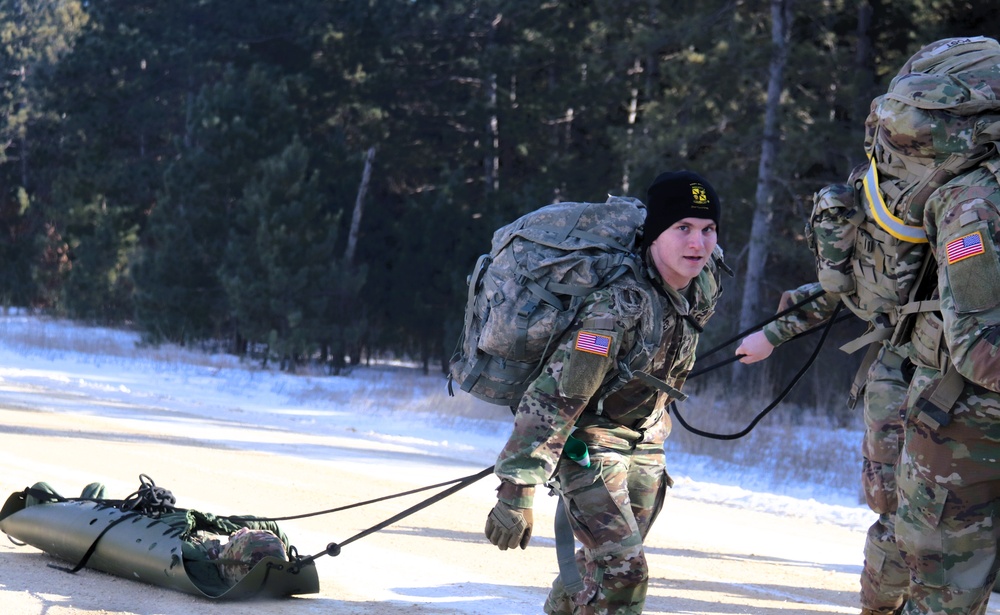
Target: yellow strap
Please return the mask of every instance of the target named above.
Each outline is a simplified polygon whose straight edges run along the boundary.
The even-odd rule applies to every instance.
[[[894,215],[886,204],[879,188],[878,174],[875,162],[873,158],[863,181],[863,193],[868,213],[878,225],[895,238],[911,243],[927,243],[926,234],[922,227],[908,225]]]

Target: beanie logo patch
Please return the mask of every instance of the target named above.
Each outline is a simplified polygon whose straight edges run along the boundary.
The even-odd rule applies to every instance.
[[[692,206],[696,208],[707,209],[709,205],[709,199],[706,188],[699,184],[691,184],[692,198]]]

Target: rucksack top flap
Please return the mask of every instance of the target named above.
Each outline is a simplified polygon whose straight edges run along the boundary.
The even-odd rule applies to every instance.
[[[613,251],[632,251],[635,247],[637,231],[645,219],[645,207],[636,199],[621,197],[611,197],[606,203],[583,203],[569,202],[550,204],[524,215],[512,223],[497,230],[493,237],[491,254],[495,255],[505,248],[516,236],[537,244],[563,250],[574,250],[590,248]]]
[[[946,73],[970,70],[986,63],[993,62],[995,57],[1000,54],[1000,44],[994,39],[982,36],[943,39],[926,46],[915,54],[903,67],[900,74],[923,72]]]
[[[960,115],[972,115],[987,112],[1000,112],[1000,54],[992,61],[996,63],[986,68],[950,74],[914,73],[898,78],[884,97],[925,110],[945,110]]]

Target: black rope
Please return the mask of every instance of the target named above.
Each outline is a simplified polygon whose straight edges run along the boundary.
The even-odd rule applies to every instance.
[[[298,519],[335,513],[371,504],[398,498],[466,481],[471,481],[461,486],[463,487],[476,481],[492,472],[494,467],[491,467],[476,474],[398,493],[321,511],[281,517],[252,517],[230,516],[224,518],[235,522],[252,521],[274,522]]]
[[[793,341],[812,334],[822,330],[829,324],[835,324],[853,318],[855,314],[848,312],[838,316],[833,323],[828,323],[825,321],[792,337],[787,341]],[[722,367],[738,360],[745,355],[736,355],[719,362],[693,371],[687,376],[686,381]]]
[[[703,437],[720,440],[732,440],[740,438],[746,435],[775,407],[783,400],[815,361],[832,327],[837,321],[837,317],[843,305],[839,302],[831,316],[823,327],[823,335],[816,345],[810,357],[787,386],[781,392],[776,399],[757,415],[745,429],[733,434],[717,434],[700,430],[687,423],[679,413],[675,402],[672,402],[670,410],[684,428],[690,432]]]
[[[699,358],[704,358],[723,348],[728,346],[732,343],[761,328],[783,316],[796,310],[825,294],[826,291],[821,290],[801,300],[795,304],[775,314],[767,320],[764,321],[736,334],[730,338],[707,351],[701,354]]]
[[[445,498],[493,473],[495,466],[490,467],[472,475],[444,483],[438,486],[455,483],[453,486],[412,506],[388,519],[360,532],[349,538],[339,543],[329,543],[324,551],[305,557],[298,558],[295,563],[297,566],[311,562],[323,555],[339,556],[342,547],[382,529],[427,507]],[[398,494],[374,500],[365,503],[380,501],[406,494]],[[410,491],[406,493],[413,493],[433,488],[433,486]],[[363,503],[343,508],[351,508],[365,504]]]
[[[154,482],[148,475],[140,474],[140,486],[136,492],[127,496],[120,506],[121,511],[133,511],[146,516],[157,518],[164,513],[169,513],[176,510],[174,506],[176,499],[170,491],[156,486]]]

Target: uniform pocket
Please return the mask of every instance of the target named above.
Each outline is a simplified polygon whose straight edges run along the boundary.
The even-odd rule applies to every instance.
[[[559,481],[563,496],[568,502],[568,511],[578,539],[589,549],[600,550],[613,545],[616,549],[641,540],[634,518],[628,505],[627,466],[615,454],[591,452],[591,467],[585,468],[574,463],[560,463]]]
[[[894,466],[873,461],[863,458],[863,476],[862,481],[867,503],[871,510],[879,514],[894,513],[897,507],[896,484],[894,473]]]
[[[908,468],[898,474],[899,488],[899,504],[896,523],[896,534],[901,550],[907,554],[907,560],[910,565],[917,564],[914,572],[921,583],[935,587],[941,587],[947,584],[948,571],[943,563],[946,557],[944,550],[944,542],[940,522],[949,493],[943,486],[915,477],[912,469]]]

